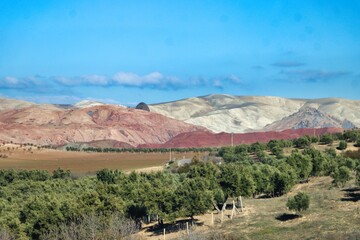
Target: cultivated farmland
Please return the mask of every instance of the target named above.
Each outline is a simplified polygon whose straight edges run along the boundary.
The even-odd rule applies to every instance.
[[[93,173],[103,168],[116,169],[127,171],[139,169],[149,170],[154,169],[160,169],[155,167],[160,167],[165,165],[170,158],[169,153],[162,153],[158,152],[152,153],[133,153],[129,152],[115,153],[78,152],[72,152],[50,149],[25,146],[21,147],[16,144],[6,144],[0,147],[0,155],[4,156],[0,158],[0,168],[9,169],[24,169],[29,170],[36,169],[52,171],[58,168],[69,169],[71,172],[80,174]],[[194,156],[206,153],[196,153],[192,152],[182,153],[173,152],[172,155],[172,159],[191,158]]]

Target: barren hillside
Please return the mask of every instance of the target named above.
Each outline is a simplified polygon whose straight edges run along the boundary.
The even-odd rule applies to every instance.
[[[197,130],[204,130],[201,127],[195,126],[154,113],[108,105],[85,108],[77,109],[50,109],[34,106],[26,108],[4,111],[0,112],[0,139],[7,141],[12,141],[20,143],[53,144],[63,144],[73,142],[89,142],[103,140],[114,140],[134,146],[147,143],[152,144],[159,144],[164,143],[180,133],[189,132]]]
[[[302,108],[311,107],[319,110],[324,113],[329,114],[342,121],[347,119],[359,128],[360,124],[360,101],[334,98],[314,99],[290,99],[277,97],[261,96],[257,97],[245,96],[217,95],[210,95],[202,97],[185,99],[177,101],[165,103],[150,105],[150,110],[161,114],[193,124],[205,127],[215,132],[232,132],[237,133],[257,131],[262,131],[265,126],[282,119],[297,112]],[[337,126],[328,126],[332,128]],[[286,128],[276,130],[285,130]]]
[[[323,113],[315,108],[304,107],[297,112],[291,115],[266,126],[265,126],[264,130],[269,131],[280,131],[284,129],[289,129],[312,128],[326,128],[331,127],[347,129],[351,129],[356,127],[354,124],[346,119],[340,120],[328,114]]]

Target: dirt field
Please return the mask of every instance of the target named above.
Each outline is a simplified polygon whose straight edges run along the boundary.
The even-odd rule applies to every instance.
[[[169,159],[169,153],[111,153],[79,152],[71,152],[48,149],[39,149],[36,147],[20,147],[19,145],[11,144],[7,144],[0,147],[0,168],[29,169],[40,169],[52,171],[58,168],[69,169],[74,173],[79,173],[84,174],[89,173],[93,173],[100,169],[106,168],[113,169],[120,169],[126,171],[136,170],[139,171],[160,171]],[[172,159],[191,158],[198,153],[176,153],[172,152]]]

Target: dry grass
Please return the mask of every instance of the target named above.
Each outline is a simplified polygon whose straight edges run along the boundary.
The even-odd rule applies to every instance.
[[[126,171],[141,169],[143,171],[159,171],[169,159],[169,153],[107,153],[85,152],[71,152],[49,149],[39,149],[36,147],[20,147],[19,145],[11,144],[7,144],[0,147],[0,154],[6,154],[8,158],[0,158],[0,168],[27,169],[39,169],[52,171],[58,168],[69,169],[75,173],[92,173],[104,168],[115,169],[120,169]],[[171,157],[179,159],[184,157],[191,158],[199,153],[175,153],[173,152]]]
[[[356,188],[350,188],[351,184],[344,189],[335,188],[331,187],[331,177],[320,177],[311,179],[311,183],[298,185],[288,195],[277,198],[265,199],[249,199],[246,201],[247,207],[251,212],[244,217],[241,217],[227,223],[222,230],[234,236],[241,236],[242,239],[360,239],[360,203],[360,189]],[[290,214],[286,207],[287,198],[299,192],[300,190],[309,194],[311,198],[311,205],[307,212],[302,213],[302,217],[286,221],[282,221],[275,219],[285,213]]]
[[[203,239],[209,233],[216,233],[223,237],[217,239],[223,239],[224,235],[229,239],[257,239],[261,240],[266,239],[360,239],[360,188],[356,188],[350,183],[343,189],[335,188],[331,186],[332,179],[329,177],[312,178],[309,183],[296,185],[291,192],[284,196],[276,198],[262,199],[244,199],[245,211],[237,215],[231,220],[230,218],[231,210],[226,210],[223,224],[219,219],[222,217],[214,212],[215,225],[211,225],[211,213],[195,217],[198,226],[191,228],[191,236],[188,237],[185,229],[169,232],[167,230],[166,239]],[[291,216],[292,212],[288,211],[286,207],[287,199],[301,191],[310,195],[310,209],[302,213],[300,217],[284,221],[276,219],[283,214]],[[163,229],[154,232],[148,230],[153,224],[147,226],[138,234],[143,239],[163,239]],[[179,219],[180,223],[186,219]]]

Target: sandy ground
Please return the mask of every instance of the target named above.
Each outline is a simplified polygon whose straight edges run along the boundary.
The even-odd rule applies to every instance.
[[[181,228],[180,230],[178,229],[172,231],[165,227],[165,239],[181,239],[187,237],[186,222],[188,222],[189,226],[189,232],[193,235],[197,233],[201,233],[206,232],[220,228],[225,223],[231,221],[231,210],[225,210],[223,218],[223,222],[221,222],[221,214],[216,211],[210,212],[203,215],[197,216],[194,217],[196,224],[192,225],[190,219],[178,219],[178,223],[176,228]],[[143,229],[137,235],[140,239],[159,240],[164,240],[164,229],[159,229],[156,231],[150,231],[151,227],[153,227],[156,223],[155,221],[154,223],[143,225]],[[243,212],[237,213],[233,216],[233,219],[238,219],[246,217],[251,211],[250,206],[243,209]]]

